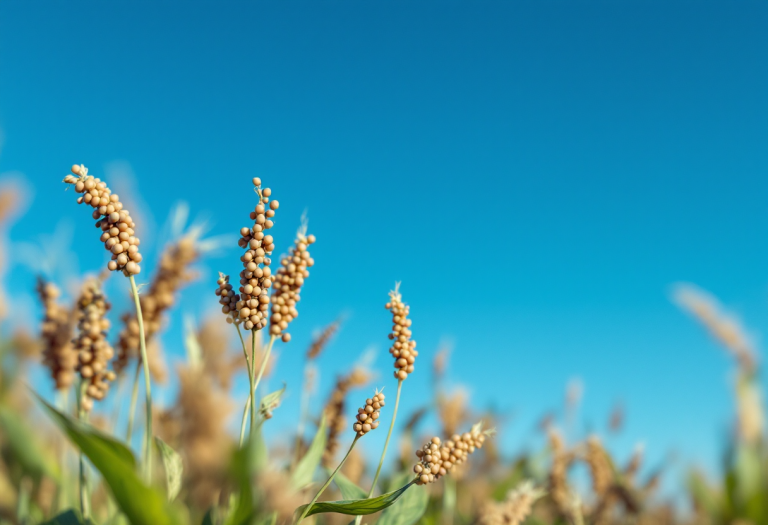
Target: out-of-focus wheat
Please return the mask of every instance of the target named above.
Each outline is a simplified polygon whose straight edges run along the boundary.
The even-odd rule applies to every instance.
[[[536,501],[544,495],[544,491],[535,487],[532,481],[526,480],[518,485],[514,490],[510,491],[505,500],[499,503],[493,502],[487,502],[480,510],[478,521],[480,525],[521,525],[530,514]]]
[[[369,372],[363,368],[359,367],[355,367],[351,372],[344,376],[340,376],[337,381],[325,408],[325,414],[328,424],[328,435],[326,443],[326,447],[323,456],[323,465],[329,467],[333,465],[335,461],[335,456],[340,445],[339,441],[339,437],[347,427],[347,421],[344,413],[346,405],[346,397],[351,389],[362,387],[370,381],[371,376]]]
[[[60,291],[53,283],[45,281],[42,277],[38,277],[37,288],[38,298],[43,308],[44,316],[41,325],[40,336],[43,342],[43,363],[49,370],[58,390],[65,390],[71,387],[75,378],[75,369],[78,363],[78,355],[72,344],[74,323],[73,311],[59,303]]]

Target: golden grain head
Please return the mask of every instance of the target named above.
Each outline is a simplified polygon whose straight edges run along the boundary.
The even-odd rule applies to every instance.
[[[391,333],[389,335],[389,339],[394,341],[389,351],[395,360],[394,365],[396,370],[394,374],[395,378],[401,381],[406,379],[410,373],[414,372],[414,365],[415,359],[418,355],[416,348],[416,341],[412,340],[412,333],[410,328],[412,323],[408,317],[409,313],[409,306],[403,303],[401,294],[399,292],[399,283],[397,283],[394,291],[389,293],[390,301],[384,306],[391,312],[393,325]]]
[[[353,429],[356,433],[358,437],[361,437],[379,426],[380,409],[385,405],[385,395],[377,390],[372,398],[367,398],[364,406],[358,409],[358,413],[356,417],[356,421],[353,425]]]
[[[86,204],[93,208],[92,217],[98,222],[94,225],[102,231],[100,239],[112,256],[107,266],[110,271],[120,271],[128,277],[140,273],[141,269],[139,263],[143,260],[139,250],[140,240],[135,234],[135,225],[128,211],[124,207],[117,194],[113,194],[104,182],[88,174],[88,169],[84,166],[73,165],[71,172],[75,175],[68,175],[64,178],[64,182],[73,186],[76,192],[82,195],[77,200],[78,204]]]

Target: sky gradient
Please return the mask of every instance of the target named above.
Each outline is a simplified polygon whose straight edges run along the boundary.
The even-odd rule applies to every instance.
[[[580,377],[585,391],[579,431],[602,430],[612,406],[620,400],[627,409],[626,429],[607,441],[623,458],[642,441],[652,465],[676,450],[680,465],[700,461],[714,469],[731,422],[730,359],[669,299],[672,284],[691,281],[716,294],[746,325],[759,343],[768,326],[768,10],[766,2],[615,2],[515,1],[493,2],[50,2],[43,8],[29,1],[0,3],[0,174],[25,185],[25,213],[10,232],[12,264],[4,284],[20,304],[13,320],[31,325],[37,311],[31,293],[37,269],[64,283],[104,266],[107,257],[94,232],[89,215],[59,183],[72,163],[83,163],[131,201],[146,256],[142,278],[147,281],[169,231],[166,218],[179,200],[188,203],[191,217],[208,220],[211,236],[238,234],[255,202],[249,179],[259,175],[281,203],[274,230],[279,253],[287,250],[304,209],[318,242],[290,345],[279,347],[280,363],[271,385],[289,384],[282,425],[288,429],[297,408],[302,356],[313,332],[345,312],[347,323],[320,361],[323,373],[315,409],[323,403],[334,376],[372,347],[381,385],[395,393],[388,348],[387,292],[400,280],[421,352],[415,374],[404,384],[404,411],[416,409],[430,397],[430,362],[442,340],[453,343],[448,385],[465,387],[477,412],[492,406],[510,417],[500,437],[507,453],[542,444],[533,427],[544,411],[561,409],[566,382]],[[239,272],[235,242],[200,265],[201,279],[185,290],[163,341],[172,362],[183,359],[182,313],[198,319],[215,307],[215,272]],[[117,313],[128,307],[126,283],[109,283]],[[430,434],[437,425],[429,419],[422,429]],[[366,445],[378,450],[383,434]],[[159,399],[172,402],[173,386]]]

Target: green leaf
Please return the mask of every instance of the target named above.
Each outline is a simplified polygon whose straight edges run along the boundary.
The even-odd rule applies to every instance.
[[[268,394],[261,399],[259,413],[262,419],[266,419],[271,416],[271,412],[278,407],[286,389],[286,385],[284,384],[283,388],[277,391]]]
[[[214,525],[213,514],[213,507],[206,512],[201,525]]]
[[[44,474],[58,481],[60,477],[59,467],[40,444],[33,431],[18,414],[6,407],[0,406],[0,426],[3,430],[4,436],[14,459],[18,462],[27,474],[38,480]]]
[[[340,470],[333,479],[339,489],[343,498],[346,500],[365,499],[367,495],[366,491],[347,478]],[[328,477],[332,474],[331,470],[327,468]]]
[[[316,434],[306,454],[300,461],[294,470],[291,476],[291,485],[293,489],[297,490],[302,488],[311,483],[315,472],[320,463],[326,444],[326,420],[324,414]]]
[[[391,507],[384,511],[378,520],[376,525],[413,525],[421,518],[426,511],[429,497],[426,490],[413,490],[405,494],[395,503]],[[404,472],[394,478],[393,483],[396,486],[406,484],[413,479],[414,475],[409,472]]]
[[[83,520],[75,510],[69,509],[59,514],[50,520],[43,523],[40,525],[91,525],[94,523],[90,520]]]
[[[316,502],[306,515],[309,516],[320,513],[328,513],[330,512],[351,515],[368,515],[378,512],[391,506],[414,484],[415,479],[395,491],[387,493],[377,497],[368,499]],[[301,515],[306,507],[304,504],[295,511]]]
[[[155,442],[160,452],[166,476],[168,501],[173,501],[181,490],[182,482],[183,465],[181,456],[171,447],[158,437],[155,437]]]
[[[228,525],[250,525],[255,517],[256,509],[253,488],[251,481],[256,473],[267,464],[266,447],[261,432],[261,426],[257,425],[244,447],[234,453],[231,470],[239,488],[235,509],[227,518],[225,522]]]
[[[161,493],[143,483],[136,472],[136,462],[131,451],[120,442],[90,426],[61,413],[38,396],[38,400],[61,429],[66,433],[70,440],[90,461],[102,475],[119,507],[132,525],[174,525],[181,522],[178,517]]]

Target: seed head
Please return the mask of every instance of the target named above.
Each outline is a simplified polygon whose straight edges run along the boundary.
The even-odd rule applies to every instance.
[[[442,444],[439,437],[434,437],[420,449],[415,452],[420,461],[413,468],[418,477],[416,483],[420,485],[431,483],[450,472],[455,466],[463,463],[476,449],[481,448],[486,438],[486,434],[481,431],[478,424],[472,430],[461,435],[456,434]]]
[[[333,322],[324,328],[322,332],[318,336],[314,338],[307,352],[306,356],[308,360],[312,360],[318,357],[318,356],[337,332],[341,324],[341,319],[338,319]]]
[[[234,292],[233,287],[229,282],[229,276],[219,272],[219,278],[217,281],[218,287],[215,292],[218,297],[219,295],[219,302],[222,306],[222,312],[226,317],[227,323],[239,325],[242,321],[239,316],[237,308],[237,304],[240,300],[240,295]]]
[[[140,241],[135,235],[135,225],[128,211],[124,208],[117,194],[112,194],[106,183],[88,174],[87,167],[74,165],[71,170],[74,175],[68,175],[64,178],[64,182],[72,185],[77,193],[82,194],[77,200],[78,204],[89,204],[93,209],[92,217],[97,221],[95,225],[102,231],[100,239],[104,242],[105,248],[113,255],[107,266],[110,271],[120,271],[126,276],[139,274],[141,269],[139,265],[142,259],[139,249]]]
[[[72,385],[78,360],[78,356],[72,345],[74,322],[72,310],[57,303],[61,292],[53,283],[45,281],[42,277],[38,277],[37,288],[38,297],[43,307],[44,317],[41,326],[41,337],[43,344],[43,363],[50,371],[58,390],[66,390]]]
[[[266,326],[270,300],[269,293],[273,278],[270,267],[271,261],[270,257],[275,247],[273,237],[265,232],[272,228],[275,211],[280,206],[277,200],[270,201],[271,188],[261,188],[261,182],[260,178],[254,178],[253,183],[260,200],[249,217],[254,221],[253,226],[240,228],[241,239],[237,242],[241,248],[246,248],[246,252],[241,258],[243,269],[240,274],[239,298],[235,304],[234,312],[238,320],[243,323],[246,330],[260,330]]]
[[[286,331],[290,323],[298,316],[297,305],[300,300],[300,292],[305,280],[309,275],[308,268],[314,265],[314,261],[310,255],[308,248],[316,240],[314,235],[306,235],[306,223],[299,230],[289,254],[281,259],[281,265],[275,278],[275,285],[272,297],[272,314],[270,318],[270,335],[275,336],[280,336],[284,342],[290,341],[290,334]]]
[[[335,455],[339,447],[339,437],[347,428],[347,422],[344,414],[346,403],[346,396],[351,389],[362,386],[370,380],[370,373],[363,368],[357,367],[346,375],[338,377],[335,386],[327,403],[325,409],[325,416],[328,423],[328,435],[326,443],[326,448],[323,455],[323,465],[329,467],[333,464]]]
[[[353,428],[359,438],[380,426],[379,425],[380,410],[385,404],[385,396],[376,389],[374,397],[366,399],[366,403],[363,407],[358,409],[358,413]]]
[[[393,326],[392,331],[389,335],[389,339],[394,341],[390,349],[390,353],[395,359],[394,365],[396,369],[394,375],[399,380],[405,380],[414,370],[414,365],[415,359],[418,354],[416,350],[416,342],[411,339],[412,334],[410,327],[412,322],[408,318],[409,310],[409,306],[403,303],[401,294],[399,292],[399,283],[397,283],[394,291],[390,292],[390,300],[385,306],[392,314]]]
[[[535,488],[532,481],[526,480],[521,483],[513,490],[509,492],[505,500],[499,503],[493,502],[488,503],[481,509],[478,521],[480,525],[521,525],[531,513],[534,503],[546,493],[542,489]]]
[[[587,441],[586,453],[584,459],[588,466],[592,482],[592,487],[595,494],[600,498],[607,493],[613,481],[613,470],[610,460],[599,439],[595,436],[590,436]]]
[[[96,278],[88,278],[84,284],[77,302],[76,309],[78,321],[77,327],[78,333],[73,343],[79,359],[77,369],[82,379],[87,385],[82,401],[83,408],[87,411],[91,410],[94,400],[103,400],[109,388],[109,383],[115,379],[115,373],[107,368],[108,361],[114,357],[114,351],[106,339],[110,324],[106,314],[110,307],[101,289],[101,281]]]

